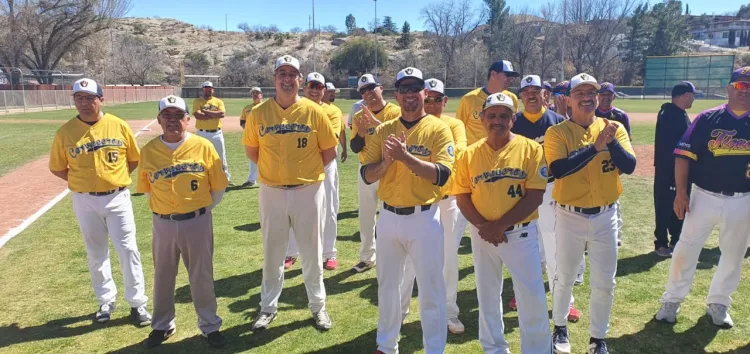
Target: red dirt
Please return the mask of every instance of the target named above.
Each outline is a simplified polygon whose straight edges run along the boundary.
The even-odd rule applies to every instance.
[[[646,177],[650,177],[654,176],[655,171],[654,166],[654,145],[633,145],[637,160],[636,169],[633,174],[635,176]]]

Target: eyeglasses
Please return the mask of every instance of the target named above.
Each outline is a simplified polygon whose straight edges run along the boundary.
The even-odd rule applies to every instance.
[[[730,85],[739,91],[743,91],[750,92],[750,82],[746,82],[740,81],[738,82],[736,82],[730,83]]]
[[[182,120],[186,115],[182,113],[178,113],[172,114],[161,113],[160,116],[162,119],[169,120]]]
[[[312,89],[316,89],[316,90],[325,88],[324,87],[324,85],[318,82],[308,82],[307,84],[308,88]]]
[[[397,88],[397,92],[400,94],[410,94],[419,92],[425,89],[423,84],[412,84],[410,85],[401,85]]]
[[[442,103],[444,99],[444,96],[438,96],[436,97],[427,97],[424,99],[424,103],[427,104],[438,103]]]
[[[363,87],[359,89],[359,93],[362,95],[370,91],[376,90],[374,89],[378,87],[378,86],[374,84],[372,84]]]

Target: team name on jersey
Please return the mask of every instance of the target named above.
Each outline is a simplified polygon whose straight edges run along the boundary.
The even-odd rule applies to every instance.
[[[290,124],[277,124],[270,126],[259,126],[259,136],[262,137],[268,134],[277,134],[300,133],[310,133],[312,130],[310,126],[303,124],[294,123]]]
[[[161,178],[166,179],[171,179],[176,177],[181,174],[185,173],[194,172],[205,172],[205,167],[199,163],[191,162],[193,163],[183,163],[163,168],[154,172],[149,172],[148,176],[150,183],[154,183]]]
[[[511,168],[507,167],[500,169],[496,169],[489,171],[483,173],[474,177],[473,178],[473,184],[476,185],[480,183],[492,183],[502,179],[508,178],[513,179],[525,180],[527,176],[527,173],[521,169],[517,168]]]
[[[737,138],[733,138],[737,134],[737,130],[714,129],[711,133],[711,137],[714,138],[709,141],[707,145],[708,150],[715,156],[744,155],[750,155],[750,140]]]
[[[410,154],[420,156],[426,157],[431,155],[431,151],[426,147],[422,145],[408,145],[407,150]]]
[[[124,146],[124,142],[121,139],[107,138],[95,140],[75,147],[70,148],[68,151],[71,157],[74,158],[83,153],[91,153],[105,147],[120,147]]]

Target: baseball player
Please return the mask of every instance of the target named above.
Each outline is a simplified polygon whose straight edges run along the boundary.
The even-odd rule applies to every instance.
[[[591,263],[590,329],[589,354],[607,354],[606,338],[613,303],[618,250],[616,241],[617,229],[616,202],[622,192],[620,173],[630,174],[635,170],[636,159],[626,131],[621,124],[596,117],[594,112],[598,104],[598,91],[601,87],[593,76],[583,73],[571,78],[568,105],[572,111],[571,119],[549,128],[544,136],[544,151],[551,173],[555,178],[553,197],[557,204],[555,229],[556,239],[556,267],[553,294],[553,319],[555,327],[553,335],[555,353],[570,353],[571,349],[566,322],[578,265],[586,249]]]
[[[471,91],[462,97],[457,108],[456,117],[464,123],[467,134],[467,142],[469,146],[486,136],[486,132],[480,120],[480,115],[484,103],[489,94],[493,94],[501,91],[512,99],[516,108],[518,107],[517,98],[514,94],[507,90],[511,78],[520,77],[520,74],[514,71],[512,64],[506,60],[493,62],[488,71],[487,82],[485,86]]]
[[[489,95],[480,116],[488,135],[468,148],[457,163],[453,192],[457,194],[458,206],[469,221],[479,306],[479,339],[485,353],[510,353],[509,343],[505,340],[502,307],[503,265],[507,266],[512,276],[514,291],[518,294],[519,320],[522,353],[549,353],[551,341],[544,284],[540,266],[541,260],[537,235],[537,209],[542,202],[549,176],[542,147],[538,143],[511,132],[515,119],[515,106],[512,98],[502,93]]]
[[[352,122],[352,138],[350,145],[352,152],[359,154],[360,166],[364,163],[366,155],[361,151],[369,145],[376,128],[381,123],[399,118],[402,110],[396,105],[385,101],[382,95],[383,91],[382,87],[375,79],[372,74],[364,74],[358,80],[358,89],[363,98],[363,108],[356,113]],[[361,241],[359,262],[352,268],[352,272],[361,273],[375,266],[376,260],[376,249],[375,232],[379,182],[376,180],[369,184],[364,183],[361,175],[358,179],[358,214],[360,226],[360,237]]]
[[[197,325],[212,347],[222,347],[227,342],[219,330],[223,321],[217,314],[217,303],[214,289],[213,266],[213,248],[214,244],[212,218],[212,210],[221,200],[228,183],[219,157],[211,142],[186,131],[190,118],[185,100],[170,94],[159,102],[158,122],[164,133],[144,146],[139,166],[137,191],[148,195],[150,208],[153,213],[153,234],[152,245],[154,265],[154,318],[151,332],[145,343],[148,348],[156,347],[176,332],[174,292],[180,257],[186,267],[189,280],[192,300],[199,319]]]
[[[378,126],[375,132],[361,153],[364,157],[361,175],[364,183],[371,184],[379,180],[378,197],[383,201],[381,214],[377,222],[378,243],[377,252],[380,262],[377,268],[379,317],[377,333],[377,353],[392,354],[398,353],[398,341],[402,318],[400,288],[403,282],[406,258],[411,259],[420,289],[419,300],[425,354],[443,354],[447,342],[446,293],[442,272],[443,266],[443,233],[437,204],[442,197],[441,188],[447,183],[451,173],[455,151],[451,130],[441,119],[425,113],[423,101],[427,94],[421,71],[410,66],[398,72],[395,83],[397,100],[402,110],[402,116],[398,119],[385,122]]]
[[[317,328],[321,330],[331,329],[331,320],[325,308],[325,290],[323,282],[322,249],[321,245],[325,213],[324,167],[336,158],[336,136],[326,113],[320,105],[298,96],[301,79],[298,59],[285,54],[276,60],[274,77],[276,96],[254,108],[248,117],[243,136],[247,156],[259,165],[259,204],[264,252],[260,310],[252,326],[253,331],[263,331],[275,319],[284,279],[284,263],[290,232],[293,231],[302,256],[302,272],[310,308]]]
[[[140,154],[133,133],[128,125],[116,116],[100,111],[104,100],[102,87],[93,80],[84,77],[73,84],[73,96],[78,115],[60,127],[56,133],[51,148],[49,166],[51,173],[67,182],[72,194],[73,209],[79,224],[86,250],[91,282],[100,307],[95,315],[96,321],[101,323],[109,321],[116,306],[115,302],[117,291],[112,275],[107,235],[111,239],[118,257],[125,284],[125,297],[131,308],[130,317],[137,325],[144,326],[151,324],[151,316],[146,309],[147,299],[141,261],[136,241],[136,229],[128,185],[131,181],[130,173],[137,167]]]
[[[356,113],[360,111],[364,105],[364,99],[360,99],[353,104],[347,121],[347,125],[351,130],[353,122],[353,119]],[[355,133],[353,132],[353,134],[357,134]]]
[[[341,91],[335,87],[333,83],[327,81],[326,86],[325,94],[322,101],[330,105],[332,109],[336,110],[339,116],[343,118],[343,113],[340,108],[333,104],[336,98],[336,94],[337,94]],[[348,156],[347,146],[346,129],[342,123],[339,137],[339,141],[342,148],[342,152],[340,156],[340,159],[343,164],[346,161]],[[348,118],[349,121],[352,118]]]
[[[441,223],[443,227],[444,257],[443,275],[446,287],[447,307],[447,319],[448,331],[454,334],[461,334],[465,332],[465,327],[458,318],[459,310],[456,300],[457,296],[458,274],[458,250],[467,222],[461,213],[456,203],[456,199],[452,192],[453,177],[451,177],[442,189],[443,196],[438,205]],[[448,100],[444,93],[444,85],[442,81],[433,78],[424,81],[427,92],[427,96],[424,100],[425,113],[438,117],[450,127],[455,148],[455,155],[459,156],[466,148],[466,133],[462,122],[455,118],[441,114]],[[403,315],[408,314],[415,276],[413,265],[407,258],[404,279],[401,291],[402,297],[402,311]],[[456,173],[454,168],[452,176]]]
[[[571,114],[571,109],[568,105],[568,98],[570,91],[570,81],[563,81],[558,83],[553,90],[554,104],[550,108],[567,119],[569,119]]]
[[[544,145],[544,136],[548,128],[563,122],[564,117],[544,107],[543,87],[539,75],[528,75],[521,79],[519,94],[524,105],[524,111],[517,113],[510,132],[535,141],[540,144]],[[546,185],[542,203],[539,208],[538,229],[537,234],[539,238],[538,242],[541,255],[545,262],[546,270],[551,289],[554,289],[555,271],[556,266],[555,255],[556,242],[555,233],[555,210],[552,192],[554,185],[554,177],[550,176]],[[576,309],[572,297],[567,321],[576,322],[582,317],[580,311]],[[516,309],[517,305],[515,296],[509,304],[511,309]]]
[[[224,103],[221,99],[213,96],[214,90],[213,85],[209,80],[202,84],[204,96],[194,99],[192,105],[193,115],[196,119],[196,123],[197,135],[206,138],[213,144],[223,163],[223,168],[229,181],[229,185],[232,186],[231,177],[228,167],[226,157],[225,141],[221,127],[222,126],[221,119],[226,118],[226,111]]]
[[[750,234],[747,229],[747,222],[750,218],[750,143],[750,67],[743,67],[733,72],[727,90],[728,103],[703,112],[695,118],[675,149],[675,177],[677,193],[674,202],[674,210],[680,220],[684,218],[684,230],[675,248],[665,292],[661,298],[662,305],[656,315],[657,320],[674,323],[681,303],[690,291],[699,256],[704,244],[716,225],[720,227],[719,244],[721,256],[707,296],[707,312],[715,326],[731,329],[733,321],[727,310],[732,303],[731,295],[739,285],[744,257],[750,241]],[[695,185],[691,197],[687,193],[688,179]]]
[[[335,159],[325,166],[325,177],[323,185],[325,192],[325,206],[322,247],[322,254],[324,261],[324,267],[329,270],[334,270],[338,267],[337,252],[335,245],[337,234],[337,219],[339,207],[339,199],[338,188],[339,184],[338,171],[336,159]],[[341,111],[337,108],[321,101],[325,91],[325,80],[322,74],[314,72],[308,75],[306,81],[303,91],[306,98],[321,106],[326,113],[334,132],[336,132],[337,141],[339,141],[339,133],[342,129],[341,122]],[[292,231],[285,261],[285,269],[289,269],[296,261],[299,251]]]
[[[251,94],[253,102],[243,108],[240,118],[240,124],[243,130],[246,124],[247,117],[252,109],[254,107],[262,103],[263,95],[261,89],[258,87],[251,87]],[[249,173],[248,178],[246,182],[242,184],[242,187],[247,188],[253,187],[257,184],[258,170],[257,165],[253,161],[249,161]]]
[[[695,88],[691,82],[685,81],[674,86],[672,90],[672,102],[663,104],[657,118],[655,133],[654,156],[655,173],[654,178],[655,230],[655,251],[657,255],[664,257],[671,257],[673,250],[679,239],[683,225],[683,220],[679,219],[674,212],[674,200],[676,196],[674,149],[690,125],[690,119],[685,109],[691,108],[694,100]],[[691,183],[687,184],[687,195],[691,194]]]
[[[552,93],[553,89],[551,85],[548,81],[543,81],[542,85],[543,91],[542,89],[543,97],[543,103],[546,108],[550,108],[552,104],[551,100],[553,99]]]

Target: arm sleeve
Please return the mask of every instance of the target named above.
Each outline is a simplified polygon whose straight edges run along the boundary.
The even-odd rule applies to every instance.
[[[224,190],[227,188],[229,182],[223,170],[222,163],[213,145],[209,145],[205,154],[208,175],[208,179],[210,184],[210,192]]]
[[[352,152],[357,153],[361,152],[365,146],[365,139],[357,134],[353,132],[353,136],[350,142],[350,147],[352,151]]]
[[[616,139],[607,145],[611,156],[614,163],[617,168],[624,173],[631,174],[635,170],[636,164],[636,157],[631,145],[629,136],[627,134],[624,127],[618,127],[616,134]]]
[[[318,114],[314,118],[314,122],[316,126],[316,130],[318,145],[319,150],[322,151],[337,147],[338,141],[330,120],[328,118],[327,114],[320,108],[315,110]]]
[[[125,134],[128,146],[127,147],[127,162],[136,162],[140,160],[140,151],[136,140],[134,135],[132,131],[128,125],[124,125],[124,134]]]
[[[525,182],[525,189],[534,189],[545,190],[548,182],[548,169],[543,149],[540,145],[535,143],[532,152],[527,160],[526,164],[527,178]]]
[[[469,173],[469,154],[463,153],[456,162],[455,173],[451,194],[468,194],[472,193],[471,186],[471,179]]]
[[[68,169],[68,163],[64,146],[63,139],[62,135],[58,132],[55,136],[53,142],[50,152],[49,169],[53,171],[63,171]]]
[[[248,116],[243,130],[243,134],[242,141],[243,145],[251,147],[259,147],[259,132],[256,126],[256,121],[254,118],[255,112],[253,109]]]
[[[703,115],[699,115],[690,125],[681,138],[673,152],[676,157],[684,158],[697,161],[697,150],[699,146],[696,139],[699,135],[701,128]]]
[[[598,153],[594,145],[590,145],[583,149],[575,155],[569,157],[556,160],[549,164],[549,168],[551,173],[556,179],[560,179],[572,174],[580,170],[588,164]]]
[[[443,188],[448,181],[452,172],[448,167],[439,163],[435,164],[437,171],[437,181],[433,184]]]

